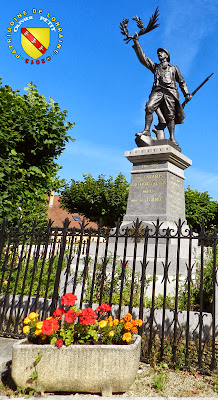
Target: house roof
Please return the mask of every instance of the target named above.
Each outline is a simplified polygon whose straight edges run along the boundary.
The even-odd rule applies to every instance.
[[[55,227],[63,227],[63,223],[66,218],[70,219],[70,223],[69,227],[74,227],[80,229],[82,221],[84,218],[86,229],[90,228],[94,229],[98,229],[98,225],[94,222],[91,222],[86,218],[82,215],[77,213],[73,214],[70,213],[60,207],[59,197],[61,196],[57,195],[53,195],[52,197],[52,201],[51,203],[49,198],[49,203],[48,214],[49,218],[53,222],[52,226]]]

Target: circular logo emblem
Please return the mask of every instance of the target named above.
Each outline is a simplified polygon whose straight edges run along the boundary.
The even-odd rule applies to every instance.
[[[27,64],[43,64],[52,60],[55,56],[59,54],[63,44],[63,31],[60,22],[55,15],[50,12],[34,8],[30,11],[24,10],[15,15],[10,22],[7,31],[7,45],[12,54],[18,59],[23,61]]]

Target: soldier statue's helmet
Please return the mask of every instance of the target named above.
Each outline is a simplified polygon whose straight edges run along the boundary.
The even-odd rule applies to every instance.
[[[168,52],[169,51],[163,48],[158,48],[157,50],[157,54],[161,51],[165,52],[167,54],[167,58],[169,62],[170,60],[170,53]]]

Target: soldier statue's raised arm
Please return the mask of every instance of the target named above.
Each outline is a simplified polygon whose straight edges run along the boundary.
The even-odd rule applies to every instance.
[[[154,111],[158,115],[159,123],[153,130],[157,135],[157,131],[163,131],[166,126],[168,127],[171,141],[176,145],[178,145],[174,136],[175,128],[175,124],[181,124],[185,117],[182,106],[179,101],[179,95],[176,82],[178,83],[181,90],[187,101],[191,99],[192,95],[190,94],[186,83],[177,66],[170,65],[170,54],[166,49],[158,48],[157,55],[160,62],[159,65],[146,56],[141,47],[138,39],[138,35],[136,32],[132,38],[134,42],[133,48],[140,62],[154,74],[154,81],[151,93],[145,109],[145,127],[143,131],[135,135],[139,137],[143,135],[151,137],[150,129],[153,119],[153,115]]]

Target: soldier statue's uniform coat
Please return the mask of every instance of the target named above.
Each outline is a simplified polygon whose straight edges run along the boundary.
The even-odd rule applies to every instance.
[[[183,109],[179,101],[179,95],[176,82],[178,83],[181,90],[185,97],[189,95],[189,91],[185,81],[180,72],[177,66],[172,66],[169,62],[157,64],[155,63],[145,55],[138,41],[132,46],[135,51],[140,62],[150,70],[154,75],[154,82],[152,90],[148,101],[146,105],[146,112],[153,113],[159,108],[160,108],[167,122],[174,120],[176,124],[180,124],[184,121],[185,115]],[[163,49],[157,49],[160,50],[164,50],[168,55],[168,60],[171,58],[167,50]]]

